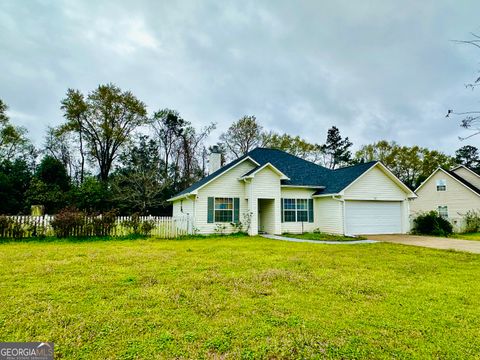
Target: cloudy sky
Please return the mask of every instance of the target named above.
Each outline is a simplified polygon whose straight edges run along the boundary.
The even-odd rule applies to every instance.
[[[464,144],[480,145],[480,137],[462,143],[457,137],[465,133],[454,120],[444,119],[447,109],[469,110],[478,106],[479,93],[465,89],[464,85],[478,76],[480,49],[454,43],[453,39],[468,39],[470,31],[480,33],[479,0],[327,1],[248,1],[122,1],[0,0],[0,97],[10,106],[9,115],[14,123],[27,127],[34,142],[41,146],[46,127],[59,124],[62,120],[59,104],[68,87],[88,92],[101,83],[113,82],[123,89],[128,89],[147,104],[150,112],[166,107],[178,110],[184,118],[199,126],[216,121],[218,128],[211,141],[233,121],[244,115],[256,115],[265,128],[302,136],[314,142],[323,142],[328,128],[334,124],[357,145],[384,139],[393,140],[406,145],[419,144],[451,153]]]

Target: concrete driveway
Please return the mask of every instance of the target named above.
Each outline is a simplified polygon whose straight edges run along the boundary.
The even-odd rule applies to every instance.
[[[422,236],[398,234],[399,235],[367,235],[367,238],[372,240],[409,245],[440,249],[450,249],[480,254],[480,241],[476,241],[456,239],[438,237]]]

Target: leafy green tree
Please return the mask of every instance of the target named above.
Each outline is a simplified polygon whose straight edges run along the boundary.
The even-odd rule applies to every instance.
[[[73,204],[80,210],[90,213],[104,212],[115,207],[115,205],[112,200],[111,189],[109,184],[101,181],[96,177],[90,176],[86,176],[83,182],[78,186],[73,188],[69,193],[70,201]]]
[[[68,197],[68,192],[70,189],[70,179],[63,164],[58,160],[51,156],[47,155],[42,160],[36,170],[33,178],[27,191],[27,198],[28,205],[45,205],[45,212],[49,214],[54,214],[67,205]]]
[[[117,208],[123,213],[139,212],[141,214],[156,214],[161,213],[163,208],[167,205],[164,195],[164,191],[170,184],[168,177],[161,171],[164,167],[163,161],[160,157],[156,142],[143,135],[139,141],[138,145],[130,147],[128,151],[120,157],[121,165],[117,171],[113,174],[111,183],[112,189],[112,196]]]
[[[220,141],[224,143],[228,152],[228,156],[234,159],[242,156],[251,150],[257,147],[261,144],[263,128],[258,122],[255,116],[245,116],[232,124],[227,131],[221,134]]]
[[[356,153],[355,158],[356,162],[380,161],[385,165],[403,182],[412,189],[418,187],[433,171],[439,167],[450,168],[454,163],[454,159],[440,152],[417,146],[408,147],[406,146],[401,146],[394,142],[390,142],[383,140],[376,143],[362,146]]]
[[[342,139],[339,129],[334,126],[328,130],[326,142],[321,148],[324,158],[324,166],[325,166],[331,169],[334,169],[338,167],[347,165],[351,162],[352,154],[350,150],[353,144],[348,137]]]
[[[455,153],[455,160],[459,165],[463,165],[467,167],[476,172],[480,172],[480,154],[478,148],[470,145],[466,145],[458,149]]]
[[[0,161],[2,160],[16,158],[26,158],[34,155],[34,149],[30,142],[26,137],[27,130],[22,127],[12,125],[9,118],[6,113],[8,109],[7,105],[0,99]]]
[[[138,99],[129,91],[124,92],[113,84],[101,85],[85,98],[79,91],[69,89],[67,96],[62,102],[62,108],[67,121],[66,127],[70,127],[80,133],[88,148],[89,154],[98,166],[101,180],[106,182],[116,159],[122,150],[128,143],[133,132],[143,125],[147,124],[146,105]]]
[[[29,213],[29,209],[27,208],[25,195],[30,183],[32,175],[31,169],[25,160],[21,159],[16,159],[13,161],[9,160],[5,160],[0,163],[0,214],[4,214],[13,215],[23,213]]]
[[[262,135],[262,146],[265,147],[277,149],[284,151],[301,158],[307,160],[314,162],[319,162],[322,158],[322,145],[310,143],[298,136],[292,136],[288,134],[280,134],[273,132],[264,132]]]

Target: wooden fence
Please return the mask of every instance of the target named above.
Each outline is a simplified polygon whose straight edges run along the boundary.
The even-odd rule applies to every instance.
[[[145,216],[136,217],[138,228],[132,227],[133,216],[117,216],[113,224],[103,229],[93,226],[102,216],[85,216],[80,223],[68,229],[68,236],[125,236],[133,234],[140,234],[153,236],[163,238],[175,238],[193,233],[193,224],[192,220],[189,216],[177,217]],[[0,216],[0,238],[23,238],[53,236],[57,235],[52,225],[55,216],[47,215],[42,216]],[[143,224],[149,224],[145,227]]]

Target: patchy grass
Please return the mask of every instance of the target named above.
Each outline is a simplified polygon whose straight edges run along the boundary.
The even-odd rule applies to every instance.
[[[212,237],[203,239],[161,240],[5,243],[0,245],[0,338],[4,341],[55,341],[56,358],[79,359],[226,358],[340,358],[345,359],[374,358],[476,358],[479,352],[478,320],[480,316],[480,255],[382,243],[346,246],[283,242],[256,237]]]
[[[341,235],[331,234],[319,232],[310,232],[312,233],[295,234],[285,233],[284,236],[289,237],[301,239],[313,240],[324,241],[350,241],[363,240],[367,238],[360,236],[353,237]]]
[[[478,233],[471,233],[453,234],[451,237],[459,239],[470,240],[480,241],[480,232],[476,232]]]

